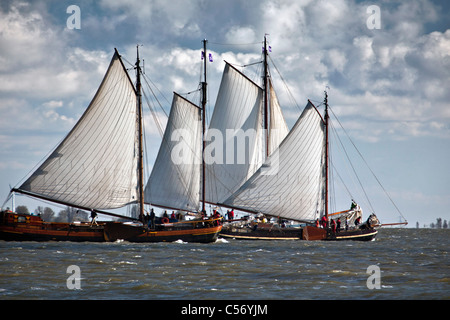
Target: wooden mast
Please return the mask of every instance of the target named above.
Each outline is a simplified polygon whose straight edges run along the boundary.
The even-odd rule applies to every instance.
[[[269,143],[268,112],[268,64],[267,59],[268,55],[267,44],[266,34],[264,37],[264,62],[264,74],[263,78],[264,84],[264,127],[266,138],[266,149],[265,154],[267,158],[269,155]]]
[[[136,75],[136,94],[137,100],[138,122],[138,175],[139,213],[139,219],[144,217],[144,185],[143,164],[143,137],[142,104],[141,83],[140,76],[141,72],[139,54],[139,45],[137,45]]]
[[[206,146],[205,136],[206,128],[206,114],[207,92],[207,69],[206,71],[207,64],[206,59],[207,61],[207,54],[206,49],[207,39],[203,39],[203,44],[204,80],[201,84],[202,90],[202,100],[201,102],[202,106],[201,110],[202,114],[201,119],[202,117],[202,157],[201,155],[202,161],[202,184],[201,188],[202,196],[202,213],[206,214],[205,205],[205,186],[206,182],[205,171],[206,173],[205,167],[206,169],[204,154]]]
[[[328,217],[329,197],[328,193],[329,193],[328,187],[329,183],[329,131],[328,133],[329,125],[328,103],[328,98],[327,91],[325,91],[325,96],[324,100],[325,108],[324,123],[325,121],[325,145],[326,143],[325,150],[325,215],[328,222]]]

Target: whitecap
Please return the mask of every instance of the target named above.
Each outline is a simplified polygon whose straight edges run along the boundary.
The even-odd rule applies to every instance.
[[[219,238],[214,242],[217,243],[229,243],[229,241],[223,238]]]
[[[119,262],[118,263],[118,264],[122,264],[133,265],[137,265],[137,263],[136,262],[126,261],[121,261]]]

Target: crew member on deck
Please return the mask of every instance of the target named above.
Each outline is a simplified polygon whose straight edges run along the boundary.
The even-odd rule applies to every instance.
[[[333,233],[336,233],[336,223],[334,219],[331,219],[331,225]]]
[[[155,214],[153,208],[152,208],[150,213],[149,224],[150,229],[154,229],[155,227]]]
[[[216,210],[214,210],[213,219],[218,219],[214,221],[214,223],[216,226],[220,225],[220,219],[221,217],[218,211]]]
[[[327,222],[328,224],[327,217],[325,216],[326,215],[322,216],[321,222],[322,224],[322,228],[326,229],[327,227]]]
[[[96,221],[97,215],[95,211],[93,210],[91,210],[91,227],[93,224],[98,225]]]

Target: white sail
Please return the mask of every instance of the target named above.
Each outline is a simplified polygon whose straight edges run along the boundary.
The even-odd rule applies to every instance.
[[[269,155],[273,153],[284,139],[288,135],[289,131],[288,127],[282,113],[280,105],[274,89],[272,85],[271,81],[269,81],[269,85],[270,91],[269,90],[270,98],[270,123],[269,127],[270,132],[268,141],[269,147],[268,146]]]
[[[19,189],[56,201],[71,205],[98,209],[117,208],[137,200],[137,135],[137,106],[135,89],[123,65],[117,52],[112,59],[107,72],[97,92],[86,111],[72,130],[55,150],[35,172],[25,181]]]
[[[226,63],[219,91],[214,110],[206,137],[207,145],[205,150],[206,174],[206,193],[205,198],[207,202],[218,203],[225,200],[260,167],[263,161],[262,155],[263,145],[263,135],[261,114],[262,102],[262,89],[233,67]]]
[[[300,117],[285,139],[266,161],[264,165],[229,198],[223,204],[251,211],[258,212],[293,220],[315,220],[324,209],[325,161],[325,144],[324,123],[316,108],[309,102]]]
[[[179,95],[174,94],[172,105],[166,129],[163,138],[153,169],[145,189],[145,202],[153,205],[178,209],[189,211],[196,211],[199,207],[200,174],[201,154],[201,122],[199,108]]]

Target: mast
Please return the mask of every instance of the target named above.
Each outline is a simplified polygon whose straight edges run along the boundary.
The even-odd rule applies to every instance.
[[[206,71],[207,63],[206,61],[207,57],[206,47],[207,41],[205,38],[203,41],[203,48],[204,54],[203,58],[204,66],[204,80],[201,84],[202,90],[202,100],[201,102],[202,106],[201,110],[202,114],[202,156],[201,155],[202,161],[202,184],[201,188],[202,196],[202,213],[206,213],[205,206],[205,189],[206,179],[205,175],[206,169],[205,171],[206,166],[205,161],[204,154],[206,146],[205,132],[206,130],[206,114],[207,92],[207,69]]]
[[[137,76],[136,85],[137,108],[138,120],[138,186],[139,208],[139,218],[144,216],[144,185],[143,164],[143,137],[142,104],[141,83],[140,76],[141,72],[139,54],[139,45],[136,46],[137,50],[136,71],[136,78]]]
[[[267,43],[266,34],[264,37],[264,69],[264,74],[263,78],[264,84],[264,129],[266,136],[266,152],[265,154],[267,158],[269,155],[269,147],[268,114],[268,64],[267,60],[268,54],[267,47]]]
[[[325,92],[324,105],[325,103],[325,113],[324,117],[325,127],[325,145],[326,143],[325,150],[325,215],[328,222],[328,211],[329,203],[328,205],[329,197],[328,193],[329,177],[329,134],[328,130],[329,126],[328,102],[328,98],[327,91],[323,91]]]

